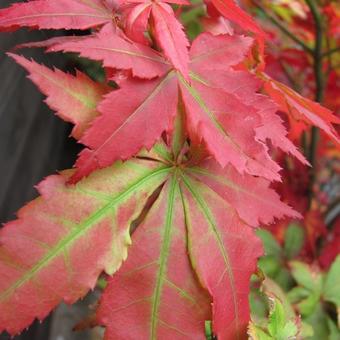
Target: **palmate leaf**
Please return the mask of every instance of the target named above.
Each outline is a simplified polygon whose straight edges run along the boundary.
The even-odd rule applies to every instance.
[[[106,339],[126,338],[131,339],[138,337],[149,339],[193,338],[204,339],[204,320],[208,320],[212,312],[213,332],[221,339],[244,339],[249,318],[248,294],[250,277],[256,266],[256,258],[262,254],[261,242],[254,234],[254,230],[240,218],[238,211],[228,202],[233,202],[234,197],[239,196],[245,206],[250,206],[255,199],[267,201],[277,207],[271,210],[271,217],[293,213],[291,209],[281,202],[265,182],[255,189],[247,185],[241,188],[233,184],[235,173],[224,174],[225,183],[212,184],[213,180],[221,176],[222,169],[212,160],[206,160],[192,167],[185,161],[181,164],[176,165],[166,148],[159,145],[147,156],[150,161],[154,158],[169,165],[171,174],[164,185],[161,193],[142,224],[132,236],[132,244],[128,258],[119,271],[110,280],[101,300],[98,312],[98,322],[106,327]],[[260,210],[257,215],[247,216],[255,224],[263,218],[268,220],[269,216]],[[212,300],[212,310],[210,313],[210,304],[199,284],[208,292]],[[135,326],[127,328],[122,326],[132,318]],[[244,180],[249,183],[256,178],[245,175]]]
[[[129,228],[132,221],[138,217],[151,193],[159,186],[167,175],[169,169],[162,164],[140,160],[132,160],[123,164],[119,162],[113,166],[97,172],[77,185],[66,187],[65,183],[74,171],[67,171],[55,176],[49,177],[37,186],[41,196],[27,205],[18,212],[18,220],[9,223],[0,230],[0,331],[6,330],[11,334],[16,334],[31,323],[34,318],[43,319],[58,304],[63,300],[68,303],[73,303],[95,286],[97,278],[103,270],[109,274],[115,272],[127,255],[127,248],[130,243]]]
[[[265,144],[268,138],[276,145],[298,157],[303,161],[303,157],[286,137],[286,131],[275,112],[277,107],[256,92],[260,86],[249,86],[243,95],[240,84],[248,73],[233,71],[230,67],[242,62],[252,42],[250,38],[239,36],[221,36],[215,37],[209,34],[202,34],[194,41],[190,52],[191,60],[190,83],[179,72],[169,69],[167,64],[160,79],[142,82],[136,79],[129,79],[120,82],[120,89],[108,95],[98,110],[103,114],[94,121],[81,141],[87,148],[81,153],[77,163],[78,170],[72,180],[75,181],[87,175],[97,168],[108,166],[118,159],[126,159],[134,155],[143,147],[150,148],[155,141],[160,138],[163,131],[172,130],[172,123],[178,107],[178,86],[185,111],[187,130],[192,141],[197,144],[203,143],[221,166],[232,164],[241,173],[248,173],[270,179],[279,179],[279,167],[270,157]],[[108,53],[104,60],[104,65],[116,68],[122,67],[114,52],[109,49],[118,49],[114,39],[102,39],[104,29],[99,34],[79,42],[69,42],[53,45],[52,50],[57,51],[61,50],[78,52],[93,59],[91,46],[106,46]],[[141,122],[145,120],[145,113],[152,119],[154,127],[146,129]],[[121,139],[123,133],[128,133],[129,139],[128,145],[122,146]],[[147,57],[147,61],[159,67],[161,59],[153,60]],[[132,73],[136,74],[139,65],[131,62]],[[275,133],[266,132],[271,125],[275,126]],[[144,45],[146,55],[153,51]],[[147,73],[147,68],[143,67],[143,73]],[[159,112],[159,107],[164,107],[163,111]]]
[[[32,0],[28,2],[13,4],[11,7],[0,10],[0,30],[14,30],[20,27],[27,27],[45,29],[86,29],[102,25],[106,23],[112,22],[113,18],[112,6],[107,1],[97,0]]]
[[[78,140],[89,126],[90,122],[98,115],[97,106],[102,99],[103,95],[111,89],[107,86],[93,81],[84,74],[78,71],[75,76],[63,72],[57,69],[52,70],[44,66],[14,54],[9,54],[15,61],[26,69],[30,74],[29,78],[38,86],[42,93],[47,96],[46,102],[51,109],[55,110],[58,116],[65,120],[74,124],[75,126],[72,132],[72,136]]]
[[[2,279],[0,285],[0,326],[14,335],[36,318],[42,319],[62,300],[71,304],[93,287],[101,270],[112,275],[125,259],[130,242],[129,229],[131,222],[138,217],[152,193],[162,185],[161,194],[133,236],[131,255],[116,276],[112,278],[101,301],[98,317],[99,322],[107,327],[107,339],[115,339],[124,332],[127,338],[132,338],[139,332],[149,338],[160,336],[165,339],[180,333],[190,338],[191,331],[199,338],[204,336],[204,321],[212,317],[214,332],[222,338],[235,337],[242,338],[249,318],[247,297],[250,276],[255,268],[256,258],[261,255],[262,248],[252,229],[240,216],[256,221],[269,220],[276,216],[294,214],[291,209],[281,202],[264,180],[256,190],[246,187],[241,189],[233,184],[236,177],[232,172],[225,174],[226,181],[220,185],[213,181],[220,176],[219,167],[213,160],[206,160],[192,167],[187,156],[181,161],[171,151],[163,144],[157,144],[153,150],[141,154],[142,159],[133,159],[96,172],[73,186],[64,186],[73,171],[50,177],[38,186],[41,197],[31,202],[19,212],[19,219],[6,225],[0,232],[0,272]],[[231,204],[236,196],[243,196],[243,204],[250,206],[256,196],[261,195],[262,200],[271,200],[276,209],[272,209],[271,217],[261,211],[246,216],[238,206],[235,210]],[[133,316],[137,327],[121,328],[122,322]],[[245,175],[245,183],[251,183],[251,176]],[[128,282],[135,283],[128,287]],[[210,298],[213,304],[212,312]]]

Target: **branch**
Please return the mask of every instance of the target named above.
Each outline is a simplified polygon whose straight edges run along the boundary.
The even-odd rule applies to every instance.
[[[316,89],[315,100],[320,103],[323,101],[325,85],[323,73],[323,53],[322,48],[323,34],[322,17],[315,0],[305,0],[310,10],[314,20],[315,30],[315,45],[313,50],[314,68],[314,73],[316,84]],[[316,153],[317,145],[319,137],[319,132],[317,128],[313,126],[312,130],[309,157],[309,161],[312,166],[311,176],[310,181],[310,191],[309,195],[310,205],[312,200],[313,187],[315,180],[315,169]]]
[[[313,54],[313,49],[308,46],[305,42],[300,39],[290,31],[279,21],[273,16],[268,13],[267,12],[265,8],[255,0],[253,0],[254,5],[258,8],[265,17],[269,20],[278,28],[288,37],[296,43],[304,50],[309,54]]]
[[[340,52],[340,46],[338,46],[323,53],[322,56],[323,58],[328,57],[333,54],[339,52]]]

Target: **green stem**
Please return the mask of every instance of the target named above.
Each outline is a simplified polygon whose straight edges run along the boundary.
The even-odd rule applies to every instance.
[[[315,0],[306,0],[307,5],[310,9],[312,16],[314,20],[315,32],[315,45],[313,51],[313,61],[314,73],[316,85],[316,89],[315,100],[320,103],[322,102],[324,97],[325,83],[323,72],[323,53],[322,48],[323,36],[323,32],[322,17]],[[316,174],[315,168],[317,147],[319,136],[319,132],[317,128],[313,127],[312,129],[309,156],[309,161],[312,167],[310,179],[309,198],[309,202],[311,206],[313,194],[313,188],[315,180]]]
[[[312,54],[314,50],[310,48],[305,42],[300,39],[286,28],[284,25],[273,16],[268,13],[267,12],[265,8],[259,3],[257,1],[253,0],[253,2],[255,5],[268,20],[269,20],[278,28],[288,37],[304,49],[307,53]]]
[[[338,46],[336,47],[331,49],[323,53],[323,58],[328,57],[333,54],[339,52],[340,52],[340,46]]]

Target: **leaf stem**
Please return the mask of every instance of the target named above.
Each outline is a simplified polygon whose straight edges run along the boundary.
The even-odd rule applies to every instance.
[[[316,86],[315,100],[320,103],[323,101],[324,95],[325,85],[325,81],[323,73],[323,53],[322,49],[323,37],[323,28],[322,17],[315,0],[306,0],[307,5],[310,9],[312,16],[314,20],[315,34],[315,43],[313,51],[313,63]],[[315,180],[316,174],[315,168],[317,147],[319,136],[319,132],[317,128],[313,126],[311,133],[311,139],[309,151],[309,161],[312,167],[310,178],[309,199],[309,206],[311,206],[312,199],[313,195],[313,188]]]
[[[300,39],[290,31],[278,20],[273,16],[269,14],[263,6],[255,0],[252,1],[255,5],[268,20],[269,20],[278,28],[288,37],[296,43],[304,50],[308,53],[313,55],[313,49],[308,46],[305,42]]]

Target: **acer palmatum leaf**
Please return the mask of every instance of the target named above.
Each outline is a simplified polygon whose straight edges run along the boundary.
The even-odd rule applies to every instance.
[[[251,44],[251,39],[242,36],[234,37],[226,35],[215,37],[209,34],[202,34],[193,45],[190,78],[190,84],[175,70],[166,73],[163,77],[156,80],[142,82],[135,79],[129,79],[120,83],[120,90],[108,95],[99,109],[102,114],[92,125],[81,141],[89,148],[81,153],[81,157],[77,164],[78,170],[73,180],[77,180],[98,168],[108,166],[118,159],[126,159],[134,155],[144,147],[150,148],[155,141],[160,138],[163,131],[172,129],[172,119],[176,113],[178,104],[178,97],[177,86],[180,86],[184,105],[187,130],[191,139],[204,142],[208,150],[215,158],[222,167],[232,163],[240,173],[248,173],[276,180],[280,178],[278,174],[279,166],[270,159],[265,143],[258,138],[257,131],[264,124],[259,112],[262,107],[252,107],[244,96],[237,94],[235,88],[229,85],[228,77],[236,74],[229,67],[242,61]],[[148,122],[143,121],[145,114],[151,117],[159,117],[154,120],[155,128],[143,126]],[[123,134],[123,127],[128,134],[130,143],[117,142]],[[202,53],[197,46],[204,46],[209,49],[210,53]],[[237,54],[231,55],[231,43],[238,48]],[[286,140],[284,128],[281,135],[277,134],[276,139]],[[253,96],[257,97],[257,88],[247,90]],[[144,87],[132,94],[131,88]],[[226,64],[216,63],[224,58]],[[210,66],[213,61],[220,66]],[[164,108],[163,112],[158,111],[160,106]],[[55,50],[59,50],[59,46],[55,46]],[[137,135],[134,131],[140,131]]]
[[[68,303],[73,303],[95,287],[98,276],[103,270],[110,275],[117,270],[127,255],[127,249],[131,242],[129,234],[130,223],[141,213],[147,199],[166,177],[168,169],[161,163],[138,160],[132,160],[123,164],[119,162],[113,166],[97,172],[75,186],[66,187],[65,183],[74,171],[68,171],[49,177],[37,186],[41,196],[27,205],[18,212],[18,220],[9,223],[0,230],[0,331],[5,330],[14,335],[26,327],[36,318],[42,319],[63,300]]]
[[[14,30],[23,27],[27,27],[43,29],[87,29],[108,23],[112,23],[113,17],[112,9],[106,5],[105,1],[99,0],[34,0],[27,2],[14,4],[7,8],[0,10],[0,30]]]
[[[109,87],[93,81],[83,73],[77,71],[75,76],[61,71],[57,69],[52,70],[33,61],[29,61],[23,57],[13,54],[9,54],[15,61],[26,69],[30,73],[28,77],[38,86],[41,92],[47,96],[46,101],[50,108],[56,111],[57,115],[66,121],[73,123],[75,126],[72,132],[72,136],[77,139],[80,139],[84,132],[89,126],[90,122],[98,115],[97,106],[102,99],[103,95],[109,91]]]
[[[106,326],[106,339],[200,339],[205,340],[204,327],[205,320],[211,320],[211,307],[209,294],[200,286],[187,255],[187,240],[185,219],[179,184],[175,174],[172,179],[165,184],[159,197],[143,222],[132,236],[133,243],[129,251],[129,257],[119,272],[110,279],[107,287],[101,299],[97,315],[100,323]],[[127,324],[133,320],[133,327],[120,327]]]
[[[50,177],[38,186],[42,196],[28,205],[19,212],[19,219],[11,223],[0,232],[0,272],[3,278],[0,284],[0,326],[13,334],[28,325],[35,317],[42,318],[62,300],[72,303],[87,292],[94,284],[97,277],[103,269],[111,275],[125,258],[129,239],[129,225],[141,212],[149,197],[157,187],[161,187],[161,193],[156,204],[147,215],[135,235],[137,256],[132,256],[115,279],[113,277],[100,303],[98,320],[107,327],[106,339],[114,339],[123,332],[128,337],[137,331],[141,334],[157,334],[166,339],[174,335],[177,329],[190,337],[191,332],[204,335],[204,320],[209,317],[209,300],[200,285],[208,291],[213,301],[212,317],[215,333],[223,339],[242,338],[245,333],[245,326],[249,318],[247,296],[249,292],[250,275],[255,269],[256,258],[261,255],[261,245],[253,234],[252,228],[243,221],[250,221],[252,226],[286,215],[297,216],[289,207],[282,203],[264,180],[258,182],[256,188],[252,187],[257,179],[245,174],[244,183],[239,183],[242,178],[235,170],[225,171],[213,160],[202,161],[192,168],[186,160],[180,164],[164,144],[160,142],[149,152],[144,151],[141,155],[145,160],[133,159],[96,172],[74,186],[64,186],[73,171]],[[244,208],[262,199],[267,209],[271,199],[273,207],[267,212],[255,207],[247,212]],[[118,294],[116,288],[127,280],[129,273],[138,276],[133,285],[127,287]],[[120,328],[121,323],[132,315],[138,328]],[[14,309],[21,308],[20,317],[14,317]]]
[[[153,7],[153,3],[149,1],[145,0],[131,0],[127,1],[121,1],[119,8],[121,15],[121,19],[123,23],[125,33],[134,41],[148,45],[150,44],[150,39],[145,36],[145,34],[148,30],[149,23],[151,11]],[[190,2],[186,0],[168,0],[163,2],[161,0],[156,2],[161,6],[166,6],[165,2],[168,3],[180,5],[190,5]],[[170,8],[166,7],[172,17],[174,14]]]
[[[208,151],[218,162],[223,167],[232,164],[241,173],[248,173],[260,176],[265,177],[271,180],[280,180],[279,173],[280,168],[270,157],[264,144],[256,141],[256,129],[262,125],[260,117],[256,115],[256,110],[253,108],[244,104],[235,96],[224,91],[209,81],[215,75],[210,71],[196,73],[191,77],[191,86],[182,78],[180,83],[182,96],[186,111],[187,123],[187,129],[190,137],[194,140],[203,140]]]
[[[131,70],[133,76],[137,77],[150,79],[162,75],[170,69],[169,63],[157,52],[147,46],[132,42],[126,39],[119,31],[114,29],[111,25],[106,25],[100,32],[89,37],[84,38],[78,41],[68,41],[58,44],[54,44],[48,48],[48,52],[55,52],[59,51],[80,53],[80,56],[103,62],[103,66],[113,68],[125,70]]]
[[[243,194],[240,188],[231,184],[235,177],[230,177],[222,184],[217,181],[214,186],[210,178],[223,177],[217,172],[223,170],[217,165],[211,166],[209,159],[193,168],[184,164],[177,166],[172,164],[166,147],[159,144],[149,154],[149,160],[156,156],[157,162],[162,161],[170,167],[169,177],[163,187],[160,196],[132,237],[133,243],[128,259],[114,277],[112,277],[101,299],[98,311],[98,321],[106,327],[105,339],[109,340],[124,337],[130,340],[137,337],[170,339],[175,337],[204,339],[204,321],[209,319],[209,300],[199,287],[200,283],[210,294],[213,301],[212,308],[213,327],[216,335],[222,339],[243,339],[246,335],[246,327],[249,320],[249,312],[248,297],[250,276],[256,268],[256,258],[262,254],[262,248],[251,227],[241,220],[235,209],[225,200],[228,195],[220,196],[218,190],[224,191],[229,189],[229,199]],[[263,185],[264,191],[275,200],[279,200],[267,185]],[[244,194],[244,203],[253,201],[249,189],[244,188],[250,195]],[[134,320],[134,327],[121,327],[130,319]],[[277,202],[277,206],[281,211],[283,207],[292,212],[290,208]],[[261,219],[253,210],[254,224]],[[261,197],[262,193],[254,191],[253,195]]]

